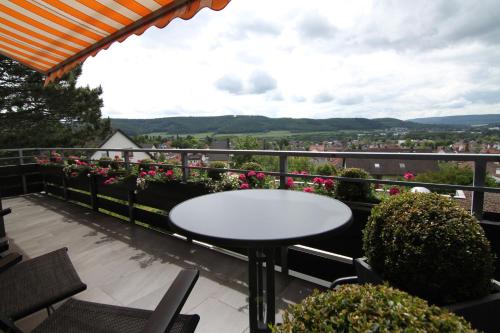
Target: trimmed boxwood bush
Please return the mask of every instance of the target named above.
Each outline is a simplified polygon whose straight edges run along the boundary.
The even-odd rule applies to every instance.
[[[342,200],[351,201],[356,201],[365,202],[370,200],[371,196],[371,188],[369,183],[361,183],[338,180],[336,183],[336,197]],[[342,177],[355,178],[360,178],[365,179],[369,178],[369,174],[365,171],[361,169],[357,168],[346,168],[341,170],[338,176]]]
[[[259,163],[255,162],[247,162],[242,164],[240,169],[245,170],[262,171],[263,171],[263,168]]]
[[[315,172],[317,175],[328,176],[334,175],[338,173],[337,172],[336,167],[329,163],[325,163],[317,166]]]
[[[423,300],[396,289],[382,285],[376,286],[368,285],[344,285],[336,289],[321,293],[316,291],[300,303],[292,306],[283,314],[283,323],[273,327],[272,331],[276,333],[339,332],[438,332],[476,332],[464,319],[436,306],[430,306]]]
[[[221,175],[225,173],[224,171],[210,170],[208,170],[207,173],[208,177],[209,177],[214,180],[219,180],[221,179]],[[225,162],[221,161],[212,161],[214,162],[210,162],[209,167],[211,168],[220,169],[227,168],[227,164]]]
[[[363,234],[363,249],[370,265],[379,275],[395,286],[437,304],[446,304],[477,298],[489,294],[494,270],[494,256],[491,251],[490,244],[477,220],[468,212],[453,201],[436,193],[403,193],[389,198],[373,208]]]

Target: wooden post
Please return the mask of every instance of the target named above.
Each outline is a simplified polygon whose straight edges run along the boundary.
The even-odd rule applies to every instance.
[[[89,178],[89,183],[90,197],[92,209],[97,212],[98,210],[99,212],[99,206],[98,202],[96,178],[94,175],[91,175],[87,178]]]
[[[186,183],[189,177],[189,173],[188,162],[187,154],[186,152],[182,152],[181,154],[182,172],[182,181]]]
[[[135,209],[134,204],[136,200],[136,195],[134,190],[130,190],[129,188],[128,193],[128,202],[129,218],[129,222],[133,224],[135,223]]]

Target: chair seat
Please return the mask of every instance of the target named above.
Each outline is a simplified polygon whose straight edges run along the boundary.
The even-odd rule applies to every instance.
[[[144,328],[153,311],[102,304],[77,300],[73,299],[69,299],[48,318],[32,332],[37,333],[115,333],[136,333],[141,332]],[[168,332],[175,333],[182,333],[193,332],[199,320],[199,315],[178,315],[172,329]]]
[[[86,289],[86,285],[81,281],[68,256],[66,248],[63,248],[20,263],[9,268],[0,274],[0,313],[13,320],[17,320],[67,298]]]

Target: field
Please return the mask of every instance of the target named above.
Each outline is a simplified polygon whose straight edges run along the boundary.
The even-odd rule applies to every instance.
[[[178,134],[181,136],[185,136],[190,135],[198,139],[204,138],[208,136],[212,136],[216,138],[223,138],[239,136],[250,136],[258,138],[270,138],[268,139],[285,138],[300,135],[300,136],[317,135],[337,135],[341,133],[353,132],[351,131],[327,131],[305,132],[279,131],[271,131],[267,132],[241,133],[216,134],[212,132],[197,133],[183,134]],[[165,137],[178,135],[165,132],[153,132],[146,135],[153,136],[160,136]]]

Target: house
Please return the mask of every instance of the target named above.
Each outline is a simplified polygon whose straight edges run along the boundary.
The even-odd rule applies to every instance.
[[[106,156],[110,157],[119,156],[124,159],[124,154],[119,151],[113,151],[113,149],[141,149],[142,147],[138,144],[131,138],[118,128],[112,134],[108,136],[98,148],[107,149],[110,150],[105,150],[95,151],[92,156],[90,160],[98,160],[102,157]],[[129,154],[129,160],[132,162],[136,162],[143,159],[154,158],[149,153],[143,152],[131,151]]]
[[[207,154],[206,155],[207,159],[209,162],[218,161],[229,162],[230,158],[229,154],[217,154],[209,153]],[[227,140],[214,140],[210,145],[210,149],[226,149],[224,150],[230,149],[230,143],[229,139]]]
[[[371,158],[346,158],[345,165],[348,168],[359,168],[364,170],[374,177],[380,179],[384,177],[393,177],[404,176],[405,173],[409,172],[415,175],[426,172],[434,172],[439,171],[438,162],[437,160],[414,160]],[[399,152],[403,153],[408,152],[413,152],[408,149],[394,149],[384,150],[376,149],[370,149],[369,152]],[[415,152],[431,152],[429,151],[412,151]]]

